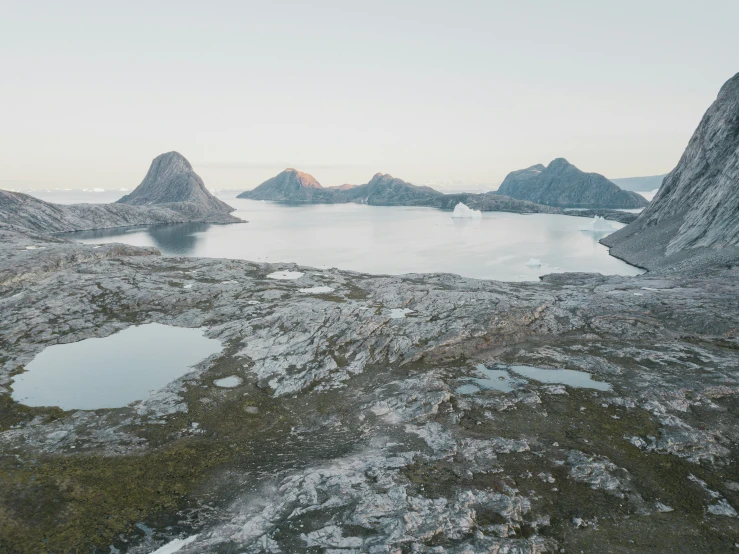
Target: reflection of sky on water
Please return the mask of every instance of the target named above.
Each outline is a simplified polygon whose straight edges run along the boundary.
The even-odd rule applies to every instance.
[[[535,280],[542,274],[563,271],[580,271],[633,275],[640,271],[608,255],[607,249],[598,243],[599,236],[579,231],[584,218],[543,214],[522,215],[499,212],[484,212],[482,219],[468,221],[450,218],[451,212],[419,207],[384,207],[350,204],[328,205],[291,205],[231,198],[222,198],[236,208],[234,214],[249,223],[233,225],[178,224],[145,228],[74,233],[67,236],[87,243],[120,242],[142,246],[156,246],[165,255],[179,255],[245,259],[272,262],[292,262],[315,267],[331,267],[373,273],[449,272],[471,277],[514,281]],[[526,267],[526,263],[531,257],[542,259],[541,267]],[[617,229],[623,225],[611,222]]]

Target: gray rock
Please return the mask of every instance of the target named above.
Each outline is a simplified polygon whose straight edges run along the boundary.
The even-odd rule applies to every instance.
[[[567,208],[607,208],[611,209],[640,208],[649,204],[646,199],[634,192],[621,190],[617,185],[600,174],[583,172],[563,158],[557,158],[546,167],[540,164],[510,173],[499,187],[498,193],[514,198],[551,206]]]
[[[716,100],[709,108],[692,137],[676,168],[666,176],[661,188],[650,205],[635,222],[602,240],[604,244],[611,246],[614,255],[641,266],[653,269],[697,263],[702,260],[712,263],[731,263],[739,257],[739,186],[739,73],[723,85]]]

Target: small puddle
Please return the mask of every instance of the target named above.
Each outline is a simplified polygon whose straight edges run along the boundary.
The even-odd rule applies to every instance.
[[[204,337],[202,329],[176,327],[157,324],[146,324],[128,328],[104,338],[92,338],[73,343],[50,346],[37,355],[12,382],[13,400],[28,406],[58,406],[65,410],[79,409],[86,410],[123,407],[132,402],[147,398],[151,391],[159,390],[172,381],[189,372],[191,367],[213,354],[222,350],[220,341]]]
[[[476,371],[483,378],[468,378],[466,383],[456,388],[455,393],[466,395],[475,394],[483,390],[493,390],[507,393],[525,384],[530,380],[551,384],[560,384],[576,388],[589,388],[604,391],[610,391],[611,387],[609,383],[593,380],[589,373],[581,371],[561,369],[544,369],[528,366],[499,366],[495,369],[489,369],[483,364],[476,365]]]

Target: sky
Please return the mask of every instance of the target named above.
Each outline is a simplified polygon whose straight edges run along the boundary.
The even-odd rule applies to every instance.
[[[133,188],[139,184],[154,156],[174,149],[188,158],[209,188],[250,189],[289,166],[311,173],[324,185],[367,182],[376,171],[445,190],[495,188],[509,171],[564,157],[582,169],[614,178],[668,173],[675,165],[695,128],[723,83],[739,70],[739,1],[726,1],[463,1],[341,1],[137,2],[41,2],[0,0],[0,188],[70,187]]]

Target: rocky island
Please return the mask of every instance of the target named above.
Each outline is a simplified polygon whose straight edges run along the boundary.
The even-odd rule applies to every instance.
[[[62,205],[46,202],[25,194],[0,190],[0,222],[33,230],[54,233],[130,226],[190,222],[221,223],[234,223],[242,221],[231,215],[234,209],[216,198],[207,190],[201,178],[196,174],[188,161],[178,152],[168,152],[154,159],[147,174],[141,184],[130,194],[112,204],[84,204]]]
[[[739,268],[732,212],[739,198],[736,175],[739,74],[722,89],[674,172],[666,180],[653,208],[607,240],[626,257],[638,257],[638,241],[654,242],[652,271],[634,278],[571,273],[545,276],[540,283],[501,283],[441,274],[394,277],[223,259],[163,258],[154,250],[118,245],[81,245],[16,222],[0,223],[0,550],[6,552],[244,552],[510,552],[729,552],[739,533]],[[64,411],[56,407],[29,407],[12,399],[13,381],[45,347],[100,337],[146,322],[201,329],[224,348],[151,396],[121,408]],[[379,175],[375,190],[401,185]],[[354,199],[378,198],[369,186]],[[432,191],[413,191],[431,199]]]
[[[498,192],[445,194],[427,186],[417,186],[388,174],[376,173],[368,183],[356,186],[344,185],[337,187],[324,187],[311,175],[292,169],[287,169],[276,176],[264,182],[252,190],[241,193],[239,198],[297,203],[331,204],[338,203],[356,203],[380,206],[421,206],[449,210],[453,210],[457,204],[462,203],[474,209],[482,211],[500,211],[516,213],[552,213],[587,217],[600,216],[625,223],[629,223],[635,219],[635,214],[603,208],[590,210],[586,212],[579,210],[564,210],[558,207],[516,198]],[[640,197],[645,205],[647,201]],[[590,207],[599,208],[595,205]]]
[[[510,173],[499,187],[498,193],[504,195],[545,205],[566,208],[612,209],[629,209],[642,208],[648,205],[648,201],[636,192],[621,190],[617,185],[600,174],[583,172],[563,158],[557,158],[547,166],[540,164]]]

